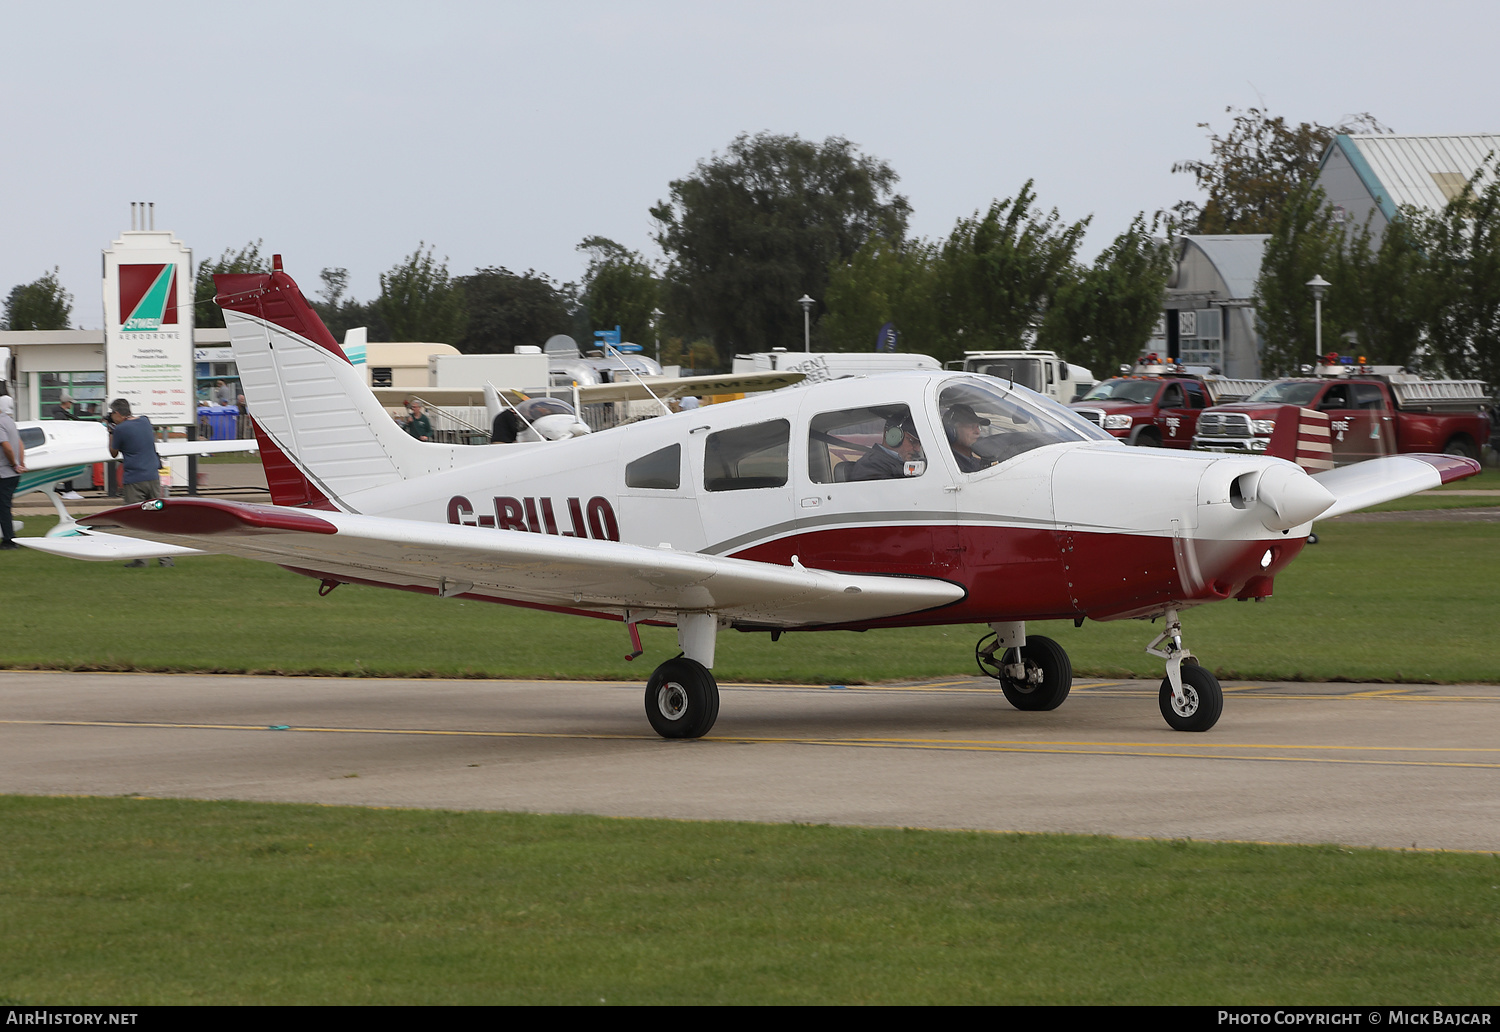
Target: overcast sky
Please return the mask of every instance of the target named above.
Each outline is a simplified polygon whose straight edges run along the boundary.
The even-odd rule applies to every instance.
[[[1175,160],[1208,156],[1204,122],[1224,131],[1227,107],[1262,106],[1291,120],[1330,123],[1365,110],[1402,133],[1500,132],[1495,55],[1500,6],[1483,3],[1185,3],[817,2],[510,2],[83,2],[0,4],[0,240],[0,295],[58,265],[80,326],[101,326],[99,251],[129,226],[130,201],[155,201],[157,229],[171,229],[201,261],[260,238],[311,295],[325,266],[348,267],[353,295],[366,301],[378,293],[378,276],[426,240],[458,275],[491,264],[576,281],[586,264],[575,245],[596,233],[657,258],[649,207],[741,131],[845,137],[895,168],[918,236],[945,236],[956,220],[1034,180],[1040,201],[1070,219],[1094,216],[1084,250],[1091,257],[1132,219],[1193,195],[1190,177],[1169,172]]]

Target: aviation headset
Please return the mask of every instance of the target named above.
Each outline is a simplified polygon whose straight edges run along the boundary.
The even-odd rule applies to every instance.
[[[909,428],[909,418],[902,414],[894,414],[887,417],[882,439],[885,446],[893,450],[902,444],[906,433],[912,432],[915,437],[915,432]]]

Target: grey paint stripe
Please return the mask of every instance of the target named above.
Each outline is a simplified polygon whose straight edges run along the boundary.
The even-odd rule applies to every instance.
[[[831,514],[777,523],[708,546],[701,550],[705,554],[720,555],[752,543],[772,540],[795,531],[815,530],[835,526],[901,525],[910,524],[925,526],[934,524],[973,523],[1012,525],[1051,529],[1056,526],[1054,521],[998,514],[944,511],[902,511]]]

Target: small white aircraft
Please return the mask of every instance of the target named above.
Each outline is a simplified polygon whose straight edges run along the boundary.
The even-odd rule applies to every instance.
[[[41,492],[51,501],[59,517],[59,524],[47,533],[50,538],[77,534],[78,529],[57,490],[59,484],[89,478],[91,464],[113,461],[109,451],[109,434],[103,423],[91,420],[43,420],[17,423],[25,453],[26,472],[22,474],[15,493],[16,498],[32,492]],[[255,440],[195,441],[170,439],[156,443],[157,454],[164,458],[191,455],[219,454],[254,450],[259,446]]]
[[[343,583],[360,583],[622,620],[639,655],[638,623],[676,624],[682,654],[657,666],[644,694],[647,718],[663,737],[702,737],[716,722],[720,697],[713,673],[716,636],[722,629],[769,632],[977,623],[990,625],[975,654],[1017,709],[1052,710],[1066,700],[1072,681],[1070,660],[1058,642],[1025,632],[1029,620],[1164,618],[1164,629],[1146,649],[1166,662],[1159,709],[1173,729],[1207,731],[1222,713],[1221,686],[1183,645],[1179,611],[1205,602],[1268,597],[1275,576],[1304,548],[1311,522],[1475,474],[1479,464],[1454,456],[1396,456],[1311,475],[1285,458],[1131,449],[1067,409],[1023,387],[973,373],[920,371],[834,381],[693,410],[563,440],[470,447],[417,442],[394,425],[275,257],[273,273],[221,275],[215,281],[259,439],[274,506],[171,498],[87,517],[84,536],[22,543],[88,560],[220,552],[271,562],[321,581],[322,594]],[[1295,455],[1295,435],[1273,445]]]

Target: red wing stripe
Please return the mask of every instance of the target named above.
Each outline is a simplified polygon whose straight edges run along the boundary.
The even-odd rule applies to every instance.
[[[336,535],[338,527],[316,516],[249,504],[209,500],[175,499],[162,501],[159,508],[152,508],[150,502],[140,506],[122,506],[80,519],[78,524],[106,532],[112,525],[162,534],[206,535],[240,531],[249,528],[274,532],[287,531]]]
[[[1444,484],[1476,475],[1482,470],[1481,464],[1474,459],[1460,456],[1419,453],[1407,455],[1408,458],[1417,459],[1434,467],[1439,473]]]

